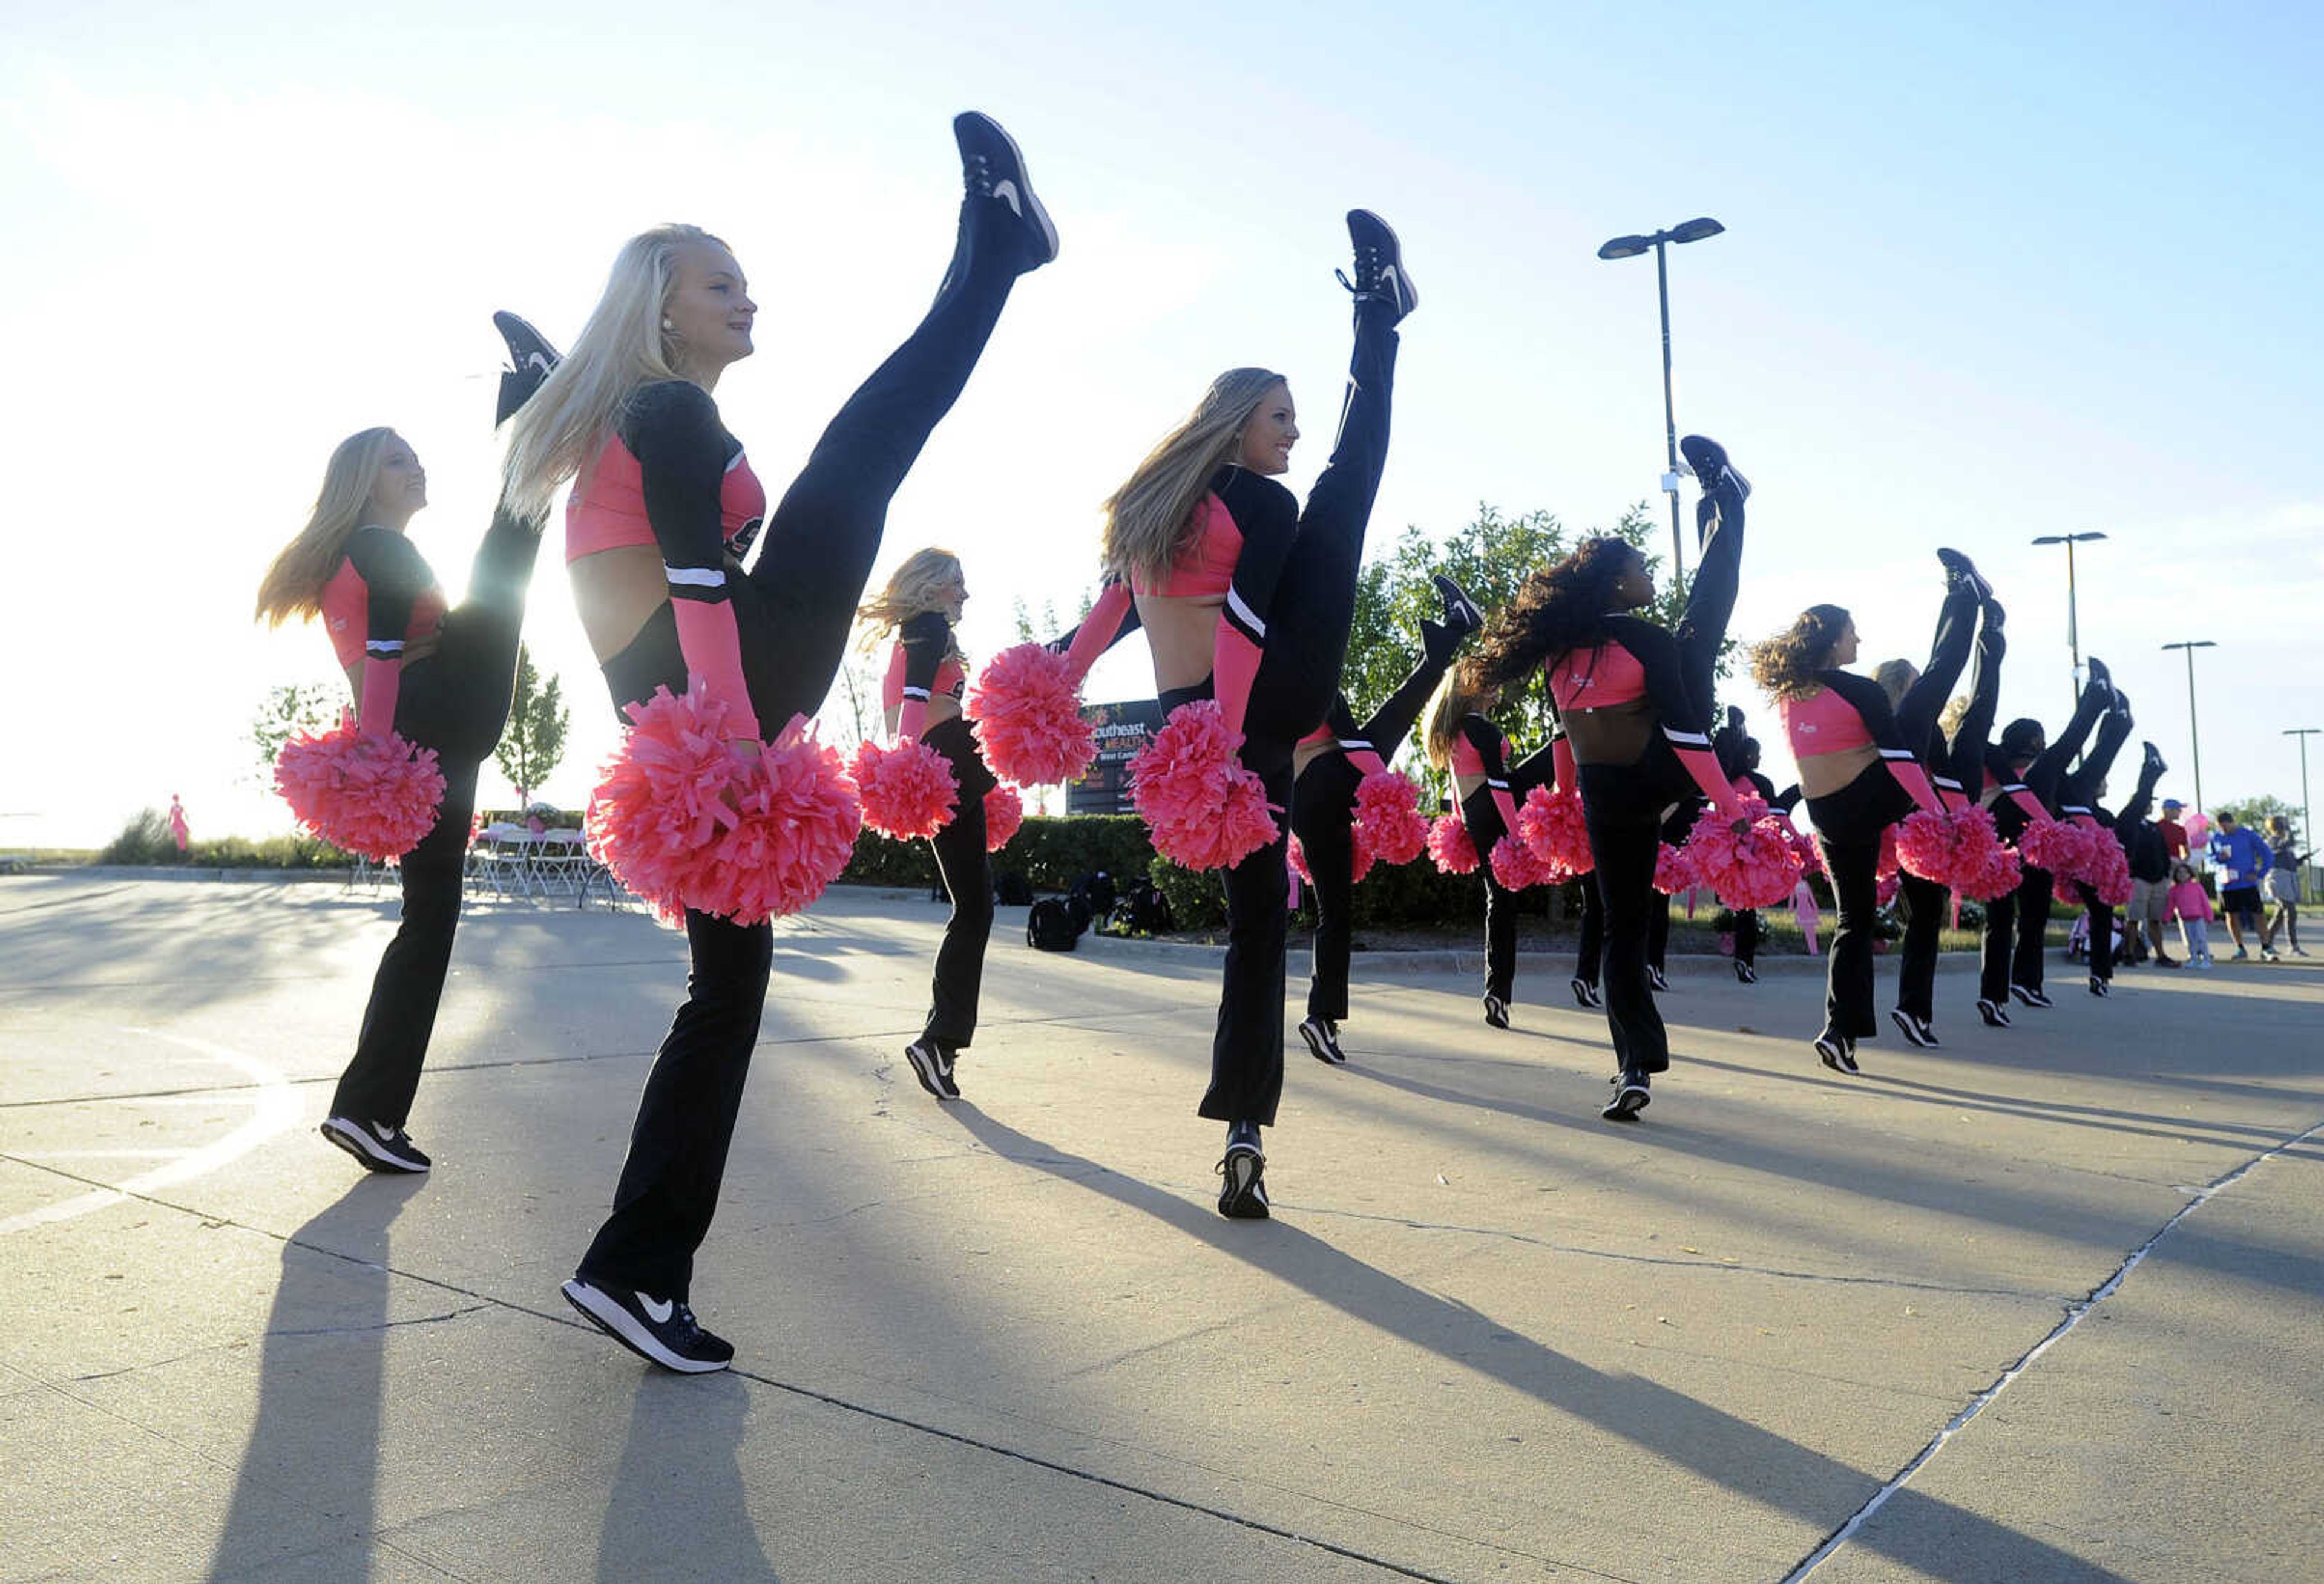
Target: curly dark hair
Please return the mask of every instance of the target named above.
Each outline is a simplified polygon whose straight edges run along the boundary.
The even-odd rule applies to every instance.
[[[1827,666],[1832,649],[1851,620],[1849,611],[1836,605],[1818,604],[1806,609],[1785,631],[1751,647],[1750,671],[1755,681],[1774,698],[1795,697],[1814,692],[1821,686],[1814,674]]]
[[[1497,687],[1521,677],[1568,650],[1604,641],[1606,618],[1615,599],[1614,587],[1625,573],[1644,561],[1641,553],[1627,541],[1610,535],[1587,539],[1563,559],[1529,574],[1512,598],[1489,620],[1473,662],[1485,686]]]

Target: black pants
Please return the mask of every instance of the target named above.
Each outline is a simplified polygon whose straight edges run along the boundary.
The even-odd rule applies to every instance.
[[[1912,809],[1912,798],[1877,762],[1834,794],[1805,800],[1837,902],[1838,920],[1828,954],[1826,1031],[1853,1039],[1877,1037],[1873,953],[1878,863],[1885,829]]]
[[[512,703],[524,603],[540,538],[533,530],[503,511],[496,513],[473,563],[468,597],[444,617],[434,653],[401,668],[394,728],[415,743],[436,750],[447,787],[434,826],[400,861],[402,906],[398,931],[382,956],[362,1022],[356,1049],[336,1090],[330,1114],[398,1128],[407,1123],[429,1043],[456,929],[479,768],[499,740]]]
[[[1653,971],[1663,973],[1666,968],[1667,944],[1672,926],[1670,897],[1657,891],[1663,905],[1649,910],[1646,962]],[[1683,845],[1704,804],[1699,797],[1683,800],[1663,822],[1659,841],[1676,846]]]
[[[1606,928],[1605,905],[1593,872],[1582,878],[1582,918],[1580,930],[1575,976],[1594,988],[1600,983]]]
[[[1895,714],[1902,740],[1918,752],[1932,753],[1940,741],[1937,722],[1969,658],[1978,631],[1980,602],[1971,589],[1951,588],[1943,601],[1927,665],[1897,704]],[[1906,872],[1899,872],[1899,911],[1906,923],[1900,948],[1897,1008],[1925,1022],[1933,1018],[1933,986],[1941,944],[1941,922],[1950,889]],[[1929,769],[1961,782],[1967,796],[1974,796],[1981,782],[1956,773],[1963,756],[1951,751],[1930,760]],[[1980,763],[1983,740],[1991,717],[1987,713],[1987,723],[1973,732]]]
[[[1758,910],[1739,910],[1733,913],[1734,961],[1748,967],[1755,966],[1757,947],[1760,940],[1763,928]]]
[[[2113,907],[2100,900],[2095,888],[2082,882],[2076,882],[2076,889],[2083,902],[2088,914],[2089,962],[2090,976],[2102,981],[2111,981],[2116,958],[2115,915]]]
[[[923,741],[946,757],[960,785],[960,803],[954,819],[929,840],[952,908],[935,962],[930,1008],[922,1035],[951,1050],[970,1046],[976,1027],[982,968],[994,913],[991,874],[983,798],[998,783],[985,765],[966,721],[954,717],[927,731]]]
[[[1260,778],[1277,824],[1277,839],[1236,863],[1227,872],[1228,941],[1214,1037],[1213,1073],[1197,1114],[1214,1120],[1273,1124],[1283,1083],[1289,832],[1294,745],[1323,722],[1336,693],[1348,642],[1365,533],[1387,454],[1397,338],[1386,304],[1359,306],[1348,386],[1337,439],[1329,463],[1312,488],[1268,612],[1267,643],[1246,705],[1241,762]],[[1211,689],[1207,679],[1195,688],[1171,691],[1162,698],[1165,712]]]
[[[1363,777],[1342,751],[1333,750],[1319,753],[1296,778],[1292,796],[1291,824],[1307,861],[1317,911],[1307,1015],[1337,1022],[1348,1017],[1347,995],[1351,943],[1351,907],[1353,883],[1353,821],[1356,794]],[[1359,727],[1359,735],[1392,760],[1450,663],[1424,657],[1381,705]]]
[[[2017,889],[1987,904],[1987,921],[1980,949],[1980,998],[1999,1005],[2006,1001],[2012,984],[2039,990],[2043,983],[2043,949],[2050,916],[2054,879],[2048,871],[2025,865]]]
[[[1484,993],[1508,1002],[1513,999],[1516,960],[1516,894],[1504,887],[1493,871],[1490,860],[1491,850],[1508,833],[1490,787],[1481,785],[1460,803],[1462,822],[1476,850],[1486,892],[1485,911],[1487,957]]]
[[[962,209],[960,249],[937,299],[914,332],[846,401],[770,517],[754,568],[727,567],[747,686],[763,730],[771,737],[795,714],[814,714],[837,671],[864,583],[880,548],[889,503],[936,426],[959,397],[1006,302],[1022,259],[1012,251],[1019,225],[997,200],[971,198]],[[765,999],[771,961],[771,926],[688,912],[688,999],[679,1007],[649,1074],[610,1214],[579,1264],[579,1275],[681,1302],[688,1295],[694,1255],[709,1228]],[[644,699],[659,685],[682,692],[687,677],[671,610],[665,604],[633,641],[603,666],[616,706]]]
[[[1936,882],[1902,870],[1899,875],[1898,909],[1904,920],[1896,1000],[1897,1008],[1923,1022],[1934,1019],[1933,995],[1943,919],[1949,907],[1950,889]]]
[[[1668,1039],[1646,973],[1655,908],[1659,906],[1667,922],[1668,900],[1653,888],[1664,811],[1691,800],[1699,791],[1659,731],[1638,759],[1628,765],[1586,763],[1578,767],[1578,780],[1604,916],[1604,1000],[1618,1064],[1625,1073],[1653,1073],[1668,1070]],[[1701,723],[1711,720],[1714,670],[1738,588],[1745,520],[1739,508],[1723,519],[1706,544],[1674,637],[1684,682]]]

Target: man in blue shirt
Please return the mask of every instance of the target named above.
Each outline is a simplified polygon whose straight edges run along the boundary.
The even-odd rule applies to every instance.
[[[2267,845],[2255,832],[2242,825],[2233,813],[2220,812],[2209,843],[2209,858],[2218,870],[2219,904],[2235,946],[2234,958],[2242,961],[2250,955],[2242,940],[2245,927],[2259,933],[2262,916],[2261,880],[2273,861]],[[2263,957],[2273,961],[2275,954],[2263,944]]]

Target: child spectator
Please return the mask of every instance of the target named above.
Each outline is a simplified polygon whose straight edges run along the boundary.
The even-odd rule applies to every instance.
[[[2172,916],[2179,920],[2188,966],[2200,970],[2209,970],[2213,966],[2208,939],[2208,924],[2215,914],[2209,898],[2188,861],[2176,861],[2171,869],[2172,888],[2168,895],[2168,907]]]

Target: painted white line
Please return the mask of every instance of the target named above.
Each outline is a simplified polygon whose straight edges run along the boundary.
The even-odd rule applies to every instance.
[[[95,1190],[53,1205],[0,1220],[0,1236],[78,1218],[139,1195],[147,1195],[213,1173],[299,1122],[300,1099],[281,1073],[242,1053],[209,1041],[159,1030],[130,1028],[121,1031],[171,1043],[238,1072],[258,1087],[232,1100],[253,1106],[252,1115],[243,1124],[210,1145],[186,1151],[180,1158],[128,1180],[117,1189]]]
[[[72,1149],[19,1152],[19,1158],[30,1161],[58,1161],[99,1159],[172,1159],[180,1157],[191,1152],[182,1147],[146,1148]]]
[[[2031,1368],[2041,1356],[2079,1325],[2098,1304],[2116,1292],[2129,1275],[2183,1219],[2264,1163],[2292,1151],[2324,1131],[2321,1123],[2249,1160],[2228,1174],[2199,1189],[2180,1189],[2192,1196],[2152,1238],[2127,1257],[2108,1279],[2086,1297],[2069,1304],[2064,1320],[1960,1412],[1900,1471],[1886,1484],[1833,1534],[1784,1579],[1783,1584],[1799,1584],[1849,1540],[1958,1433]]]

